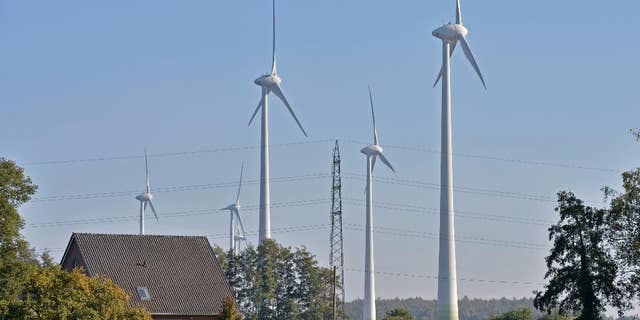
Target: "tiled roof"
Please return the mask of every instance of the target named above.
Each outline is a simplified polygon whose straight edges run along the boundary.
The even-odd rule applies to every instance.
[[[216,315],[221,313],[223,298],[234,296],[206,237],[186,236],[95,234],[74,233],[69,243],[69,247],[76,243],[86,264],[86,272],[91,276],[106,275],[130,295],[132,303],[142,305],[153,314],[182,315]],[[146,287],[151,299],[143,302],[136,291],[137,287]]]

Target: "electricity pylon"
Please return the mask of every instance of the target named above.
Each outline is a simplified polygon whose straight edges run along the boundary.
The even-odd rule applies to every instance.
[[[331,220],[330,249],[330,256],[329,260],[331,269],[335,267],[338,278],[339,287],[337,289],[337,298],[341,314],[344,314],[345,291],[344,286],[344,265],[343,242],[342,217],[341,183],[340,166],[341,161],[338,142],[336,139],[335,147],[333,152],[332,181],[332,204],[330,216]]]

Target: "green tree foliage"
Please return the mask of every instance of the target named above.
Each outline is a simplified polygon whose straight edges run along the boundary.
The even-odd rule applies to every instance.
[[[223,302],[222,313],[220,319],[223,320],[241,320],[242,318],[235,305],[233,298],[229,297],[226,297]]]
[[[414,316],[409,313],[409,311],[403,308],[396,308],[394,309],[386,312],[385,315],[382,319],[383,320],[415,320]]]
[[[28,273],[31,266],[36,262],[35,257],[27,242],[20,233],[24,223],[18,212],[19,206],[28,201],[32,195],[36,192],[37,188],[32,182],[30,178],[25,176],[23,170],[14,162],[0,157],[0,314],[6,313],[9,305],[19,300],[18,294],[22,281]]]
[[[255,249],[251,247],[244,250],[237,256],[217,249],[218,260],[225,260],[221,264],[225,269],[225,274],[236,295],[236,302],[245,319],[276,319],[280,320],[297,319],[306,320],[327,319],[331,316],[332,308],[332,288],[333,274],[331,270],[319,267],[315,257],[304,248],[294,249],[282,246],[271,240],[267,240]]]
[[[8,307],[7,315],[9,319],[67,319],[88,320],[95,319],[114,320],[118,319],[151,320],[150,314],[141,307],[136,307],[129,304],[129,297],[125,292],[106,277],[87,277],[79,268],[68,273],[58,266],[45,261],[44,266],[31,268],[19,292],[21,299]]]
[[[513,310],[497,315],[492,316],[488,319],[490,320],[534,320],[534,316],[533,311],[529,308],[520,308],[518,309]]]
[[[611,207],[608,224],[610,227],[610,241],[615,249],[617,263],[620,268],[618,282],[624,289],[628,300],[631,300],[640,298],[640,168],[623,173],[622,177],[624,192],[617,194],[606,188],[605,194],[613,197],[611,203]]]
[[[578,318],[584,320],[601,319],[601,314],[609,304],[621,311],[625,307],[622,292],[615,284],[617,273],[617,267],[606,242],[607,228],[605,221],[607,210],[585,206],[583,202],[570,192],[559,192],[558,197],[558,208],[560,218],[559,222],[549,228],[549,239],[554,242],[550,254],[546,259],[547,271],[544,278],[549,280],[542,292],[535,292],[534,304],[536,308],[550,313],[556,308],[561,314],[570,313],[581,314]]]

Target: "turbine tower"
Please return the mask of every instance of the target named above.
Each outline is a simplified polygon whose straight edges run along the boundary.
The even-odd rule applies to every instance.
[[[259,229],[259,245],[263,241],[271,238],[270,229],[270,199],[269,176],[269,139],[268,116],[268,97],[270,92],[273,92],[284,104],[306,137],[307,135],[300,122],[296,116],[281,87],[281,78],[277,75],[276,58],[276,39],[275,0],[273,0],[273,31],[272,64],[271,72],[263,75],[256,79],[254,83],[262,88],[262,92],[261,99],[252,116],[249,122],[249,126],[259,110],[262,109],[261,130],[261,164],[260,171],[261,175],[260,188]]]
[[[432,32],[433,36],[442,40],[442,67],[434,85],[435,86],[442,77],[442,107],[441,130],[441,169],[440,212],[439,258],[437,320],[458,320],[458,303],[455,243],[453,185],[452,144],[451,109],[450,58],[458,42],[460,42],[463,52],[475,70],[486,90],[486,85],[477,63],[474,58],[466,38],[468,31],[462,23],[462,19],[459,0],[456,0],[456,24],[448,23],[438,28]]]
[[[360,151],[366,155],[367,161],[366,206],[365,250],[365,288],[363,310],[363,320],[376,320],[375,292],[374,261],[373,236],[373,196],[372,183],[373,171],[377,157],[379,157],[381,161],[395,173],[393,166],[382,153],[383,149],[378,143],[378,136],[377,134],[371,89],[369,87],[369,93],[373,125],[373,137],[374,141],[372,145],[368,145]]]
[[[140,203],[140,222],[139,220],[140,226],[140,235],[144,235],[145,232],[144,227],[144,218],[146,207],[150,206],[151,209],[157,221],[158,221],[158,217],[155,209],[152,202],[153,197],[150,190],[150,186],[148,164],[147,150],[145,147],[145,161],[146,183],[146,192],[143,193],[135,197]]]
[[[239,215],[240,204],[239,200],[242,183],[243,171],[243,163],[241,167],[240,178],[236,200],[233,204],[221,209],[222,210],[228,210],[230,214],[229,245],[229,250],[235,255],[237,255],[239,251],[239,245],[241,241],[246,241],[246,237],[240,214]]]

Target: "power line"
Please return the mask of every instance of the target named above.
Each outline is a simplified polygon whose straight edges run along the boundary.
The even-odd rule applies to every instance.
[[[456,210],[456,217],[458,218],[511,223],[529,225],[542,226],[546,227],[554,223],[554,221],[529,218],[523,218],[466,211],[462,210]],[[88,218],[52,221],[37,223],[28,223],[26,228],[48,228],[75,225],[106,223],[114,223],[136,221],[139,217],[132,215],[126,216]],[[384,202],[376,201],[373,207],[381,209],[435,215],[439,215],[439,211],[435,208],[431,208],[403,203]],[[194,216],[216,214],[220,212],[220,208],[208,208],[206,209],[195,209],[161,213],[159,217],[163,218]],[[271,204],[271,208],[295,207],[320,205],[325,203],[329,199],[320,198],[316,199],[312,199],[283,202],[275,202]],[[346,204],[359,207],[363,206],[361,199],[343,198],[343,203]],[[248,213],[258,211],[259,205],[254,204],[243,206],[243,211]]]
[[[471,237],[456,235],[455,242],[479,244],[492,246],[539,250],[549,250],[547,245],[507,240],[498,240],[479,237]],[[438,239],[443,238],[439,235],[434,233],[413,230],[384,227],[374,227],[373,229],[375,233],[386,234],[407,237],[427,238],[432,239]],[[365,226],[357,224],[347,224],[346,229],[356,231],[365,231]]]
[[[453,188],[458,192],[505,198],[549,202],[554,202],[557,200],[553,197],[540,195],[488,189],[459,186]],[[128,191],[116,191],[97,193],[74,194],[45,196],[41,197],[34,197],[31,201],[38,202],[92,199],[101,198],[132,196],[138,194],[139,190],[132,190]],[[238,182],[222,182],[219,183],[173,186],[154,188],[154,192],[159,193],[179,192],[190,191],[215,189],[220,188],[235,188]],[[385,184],[398,185],[424,189],[440,190],[440,185],[437,183],[431,183],[417,180],[386,177],[374,177],[375,181]],[[269,181],[276,183],[293,182],[315,180],[329,177],[329,174],[323,173],[311,173],[311,174],[273,178]],[[352,173],[347,173],[342,175],[347,179],[356,180],[364,180],[365,176],[360,174]],[[251,185],[260,183],[260,179],[247,180],[247,184]],[[587,201],[586,203],[596,203]]]
[[[120,197],[137,195],[140,191],[138,190],[132,190],[128,191],[116,191],[97,193],[71,194],[63,195],[56,195],[37,197],[32,198],[32,201],[37,202],[62,201],[67,200],[80,200],[102,198]],[[175,186],[161,187],[153,189],[154,193],[163,193],[205,190],[223,188],[237,188],[237,181],[235,182],[226,182],[206,184],[202,184]],[[292,176],[288,176],[270,179],[271,182],[279,183],[284,182],[292,182],[314,180],[328,177],[329,175],[325,173],[311,173],[311,174]],[[260,183],[260,178],[246,181],[246,185],[254,185]]]
[[[528,160],[486,155],[463,153],[453,153],[454,156],[464,158],[487,160],[527,165],[543,166],[603,172],[621,173],[624,170],[609,168],[585,166],[580,165],[545,161]],[[211,153],[246,151],[258,150],[260,146],[254,145],[250,145],[238,146],[226,146],[207,149],[188,151],[160,153],[149,155],[153,158],[157,158],[183,156],[188,156]],[[72,164],[95,162],[124,160],[139,159],[144,157],[141,155],[123,155],[121,156],[109,156],[78,159],[55,160],[33,161],[24,163],[24,165],[38,166],[43,165]],[[277,144],[271,144],[270,148],[287,147],[298,145],[302,145],[333,142],[337,139],[348,143],[360,145],[370,143],[353,139],[339,138],[329,138],[317,137],[318,140],[293,142]],[[387,144],[385,148],[436,154],[441,154],[440,150],[419,146],[393,145]]]
[[[149,154],[149,158],[158,158],[195,155],[201,154],[242,151],[247,151],[259,149],[259,146],[248,146],[230,146],[190,151],[173,152]],[[141,159],[145,157],[142,155],[124,155],[122,156],[111,156],[77,159],[57,160],[35,161],[23,163],[26,165],[37,166],[42,165],[71,164],[94,162],[122,160]],[[287,147],[296,145],[300,145],[320,143],[325,143],[334,140],[328,139],[324,140],[319,140],[295,142],[276,144],[270,144],[270,148]]]
[[[48,228],[65,226],[91,224],[117,223],[122,222],[137,221],[138,216],[132,215],[128,216],[104,217],[54,221],[38,223],[29,223],[25,226],[28,228]],[[221,209],[217,208],[211,208],[207,209],[200,209],[177,211],[158,214],[162,219],[169,218],[194,216],[215,214],[222,213]],[[277,202],[271,203],[271,208],[307,206],[322,204],[326,204],[327,198],[323,199],[318,199],[302,200],[286,202]],[[251,205],[247,206],[243,206],[243,213],[257,211],[260,207],[257,205]]]
[[[513,285],[542,286],[546,284],[542,283],[527,281],[522,281],[500,280],[495,280],[461,277],[456,280],[468,282],[486,283],[505,284]],[[374,273],[385,276],[400,277],[423,279],[437,280],[439,278],[436,276],[427,274],[405,273],[392,272],[384,271],[375,271]],[[356,268],[346,268],[345,271],[364,273],[364,270]]]
[[[557,198],[548,196],[540,195],[489,189],[471,187],[455,186],[452,188],[457,192],[483,195],[507,198],[519,199],[537,201],[550,201],[555,202]],[[431,183],[412,179],[389,177],[374,177],[375,181],[388,184],[405,186],[425,189],[440,190],[441,186],[439,183]],[[349,179],[364,179],[365,175],[354,173],[346,173],[345,177]]]
[[[624,170],[600,167],[594,167],[571,164],[555,162],[545,161],[526,160],[496,156],[462,153],[454,152],[453,155],[457,157],[466,158],[488,160],[520,164],[540,166],[545,166],[562,168],[604,172],[620,173],[624,171]],[[390,145],[385,143],[385,148],[419,152],[436,154],[440,155],[441,151],[437,149],[429,148],[422,146]],[[340,139],[340,140],[359,145],[368,144],[369,142],[360,141],[351,139]]]
[[[500,240],[478,237],[471,237],[458,235],[455,242],[486,245],[488,246],[518,248],[523,249],[548,250],[547,245],[509,240]],[[432,239],[440,239],[438,234],[420,231],[404,229],[384,227],[374,227],[374,233],[406,237],[412,237]],[[83,221],[68,221],[53,223],[43,223],[35,228],[52,227],[58,227],[62,225],[88,224],[114,222],[135,221],[136,216],[125,216],[123,217],[87,219]],[[282,227],[277,230],[290,232],[299,231],[312,231],[326,228],[330,224],[317,224],[315,225],[291,226]],[[163,215],[160,217],[179,217],[219,213],[219,210],[192,210]],[[352,231],[365,231],[365,226],[357,224],[347,224],[345,229]],[[217,234],[210,234],[206,236],[223,238],[228,237],[228,233],[221,233]],[[318,200],[311,200],[318,204],[325,203],[328,199],[322,199]],[[286,203],[282,203],[281,206],[294,206],[297,204]],[[257,235],[257,231],[249,231],[246,235]],[[31,224],[30,227],[35,227]]]
[[[503,222],[519,224],[542,226],[546,227],[556,222],[549,220],[515,217],[509,216],[492,214],[461,210],[455,209],[455,218],[464,218],[488,221]],[[374,207],[384,209],[401,211],[419,213],[428,214],[436,216],[440,216],[439,209],[402,203],[375,201],[374,203]],[[343,203],[356,206],[364,206],[361,199],[347,198],[343,198]]]

